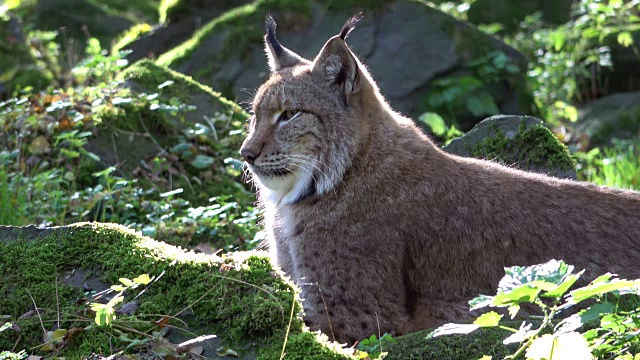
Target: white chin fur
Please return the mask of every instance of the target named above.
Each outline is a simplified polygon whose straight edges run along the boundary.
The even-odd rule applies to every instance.
[[[269,176],[259,175],[254,172],[254,178],[258,183],[262,190],[269,200],[275,203],[279,203],[290,204],[296,201],[308,188],[311,182],[314,181],[313,178],[309,172],[302,170],[297,170],[299,171],[283,176]]]

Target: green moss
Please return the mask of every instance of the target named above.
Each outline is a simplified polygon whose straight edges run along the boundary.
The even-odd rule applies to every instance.
[[[111,0],[107,2],[96,0],[87,0],[90,2],[100,7],[108,14],[114,16],[119,16],[130,20],[135,23],[140,22],[148,22],[155,23],[158,19],[158,7],[159,5],[157,0]]]
[[[445,336],[429,339],[425,338],[432,330],[424,330],[410,334],[397,338],[397,343],[392,345],[388,350],[389,354],[385,359],[390,360],[433,359],[461,360],[480,359],[484,355],[493,356],[493,359],[501,359],[512,353],[508,347],[502,344],[502,340],[512,333],[505,330],[499,329],[488,328],[486,329],[480,329],[468,335],[455,335]]]
[[[306,332],[297,332],[289,335],[286,348],[284,350],[287,359],[296,360],[317,360],[346,359],[350,358],[346,351],[334,343],[329,342],[325,335],[317,334]],[[282,342],[276,343],[269,349],[265,351],[258,356],[258,360],[279,359],[282,352]]]
[[[111,51],[114,54],[118,54],[121,50],[125,50],[127,46],[134,42],[145,34],[151,31],[151,27],[148,23],[143,23],[134,25],[129,29],[123,33],[116,39]]]
[[[289,328],[287,352],[293,358],[308,358],[306,354],[332,354],[336,353],[311,334],[302,332],[302,321],[296,316],[290,317],[292,306],[294,315],[301,311],[294,287],[277,274],[263,252],[235,252],[221,257],[188,252],[137,234],[121,226],[112,224],[81,223],[64,228],[59,228],[37,239],[0,242],[0,270],[4,281],[0,283],[0,310],[21,328],[20,333],[11,332],[0,337],[0,349],[27,349],[31,353],[37,353],[33,348],[42,344],[41,320],[46,330],[52,330],[59,316],[61,329],[83,328],[82,334],[64,346],[58,355],[70,358],[80,358],[92,353],[110,354],[120,349],[134,353],[136,348],[126,348],[127,343],[121,333],[130,338],[141,338],[132,331],[127,331],[126,327],[147,333],[155,328],[150,320],[159,320],[165,315],[176,315],[188,307],[191,315],[182,317],[182,321],[187,321],[190,329],[203,327],[222,338],[229,344],[256,343],[259,358],[278,358],[284,336]],[[78,288],[63,284],[64,271],[87,271],[87,276],[97,277],[106,284],[117,284],[120,278],[133,278],[144,273],[160,277],[135,299],[140,306],[133,316],[119,316],[113,327],[86,326],[94,321],[86,303],[75,300],[85,298]],[[31,309],[36,302],[41,316],[20,317]],[[125,294],[125,301],[131,301],[140,291]],[[170,320],[170,326],[185,327],[181,321]]]
[[[531,165],[545,166],[549,168],[555,168],[563,170],[574,169],[576,163],[566,146],[557,140],[551,131],[542,125],[537,125],[527,128],[526,124],[522,122],[517,133],[513,139],[508,139],[500,129],[494,127],[492,130],[492,136],[488,136],[485,140],[473,146],[470,150],[471,156],[484,159],[499,160],[506,164],[518,163],[522,168]]]
[[[146,59],[137,62],[133,64],[120,74],[120,78],[124,80],[133,80],[141,87],[147,91],[156,91],[160,85],[164,84],[168,81],[174,82],[169,86],[163,87],[160,92],[163,97],[168,98],[175,97],[189,104],[195,95],[205,95],[210,97],[209,101],[216,104],[216,107],[221,111],[232,111],[238,119],[244,121],[248,116],[239,105],[222,97],[220,93],[216,92],[209,87],[198,82],[192,78],[163,66],[158,65],[150,60]]]
[[[180,12],[186,5],[184,0],[161,0],[159,7],[159,22],[164,23],[171,19],[172,19],[172,15],[176,12]]]
[[[171,67],[175,67],[189,59],[191,55],[200,45],[203,40],[214,34],[228,31],[224,48],[220,53],[217,59],[211,59],[211,63],[215,64],[218,60],[225,59],[232,53],[238,53],[242,54],[246,52],[249,44],[260,42],[264,32],[263,28],[264,18],[267,14],[279,11],[292,14],[288,19],[293,19],[297,22],[306,20],[311,15],[311,6],[309,0],[258,0],[253,3],[238,7],[225,13],[206,24],[189,39],[177,47],[160,56],[157,60],[157,64]],[[279,22],[280,27],[286,29],[290,24],[283,20]],[[282,20],[288,17],[281,16]],[[215,71],[211,68],[210,72]]]

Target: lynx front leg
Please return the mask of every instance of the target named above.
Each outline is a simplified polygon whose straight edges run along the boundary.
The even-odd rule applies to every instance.
[[[348,269],[326,269],[301,279],[299,284],[302,290],[303,304],[305,312],[305,322],[313,330],[320,330],[331,338],[343,343],[352,344],[373,334],[394,333],[400,326],[408,321],[408,314],[405,304],[405,294],[402,288],[402,281],[387,281],[383,278],[371,279],[376,272],[372,267],[365,268],[353,266]],[[371,270],[374,274],[366,274]]]

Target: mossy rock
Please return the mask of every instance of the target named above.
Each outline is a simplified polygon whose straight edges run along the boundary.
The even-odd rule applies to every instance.
[[[529,113],[531,105],[523,85],[526,59],[515,50],[494,38],[422,2],[410,0],[349,2],[301,0],[258,0],[252,3],[229,11],[206,24],[187,41],[158,57],[157,63],[188,74],[222,92],[226,97],[242,102],[251,100],[250,90],[257,88],[268,76],[267,62],[263,50],[264,17],[270,12],[278,23],[278,38],[283,45],[307,58],[314,58],[327,39],[337,33],[346,19],[359,12],[363,12],[364,18],[349,38],[348,44],[370,69],[382,92],[396,110],[414,117],[426,111],[424,101],[431,83],[450,74],[468,71],[471,63],[495,51],[505,53],[517,70],[502,74],[484,89],[495,101],[501,112]],[[482,118],[474,118],[474,124]]]
[[[230,151],[239,148],[242,138],[241,129],[248,115],[236,104],[224,98],[218,93],[187,76],[155,64],[147,59],[131,65],[118,76],[119,80],[124,81],[131,92],[130,97],[143,97],[143,101],[139,101],[121,105],[121,109],[110,107],[105,107],[97,111],[94,118],[103,125],[101,129],[87,145],[87,149],[100,157],[106,167],[122,163],[121,170],[129,173],[145,159],[159,152],[163,148],[174,145],[175,135],[180,134],[187,123],[206,123],[205,117],[223,116],[237,132],[232,141],[226,139],[224,143]],[[151,98],[165,104],[178,103],[187,106],[195,106],[195,110],[184,112],[180,116],[150,108],[151,103],[145,99]]]
[[[466,134],[454,140],[443,148],[446,152],[462,156],[468,156],[497,161],[508,166],[513,166],[522,170],[542,173],[561,178],[576,179],[575,160],[571,155],[567,147],[559,141],[540,119],[526,116],[509,116],[501,115],[491,117],[482,121]]]
[[[579,111],[578,119],[575,125],[575,141],[585,141],[586,143],[581,144],[583,148],[588,148],[596,146],[607,146],[611,145],[614,139],[621,139],[630,140],[640,138],[640,92],[631,92],[629,93],[617,93],[594,101],[588,104]]]
[[[125,354],[143,354],[163,350],[168,355],[178,355],[173,339],[194,338],[199,335],[218,335],[216,345],[229,346],[247,358],[269,359],[279,358],[284,340],[288,336],[287,358],[323,359],[347,357],[339,347],[303,330],[302,320],[297,316],[301,308],[296,298],[297,290],[273,268],[263,252],[238,252],[217,256],[191,252],[139,235],[117,224],[81,223],[74,225],[48,229],[0,227],[0,273],[4,274],[0,287],[0,313],[5,321],[13,323],[12,329],[0,334],[0,349],[25,349],[32,354],[52,354],[72,359],[86,358],[92,354],[109,355],[121,351]],[[103,291],[116,284],[122,285],[122,278],[133,279],[143,273],[155,278],[147,287],[125,291],[123,307],[117,306],[116,319],[110,326],[96,326],[89,302],[107,303],[116,293],[107,291],[96,299],[87,295],[92,291]],[[53,343],[49,352],[44,349],[43,331],[65,330],[68,335]],[[203,356],[215,359],[215,349],[205,345]]]
[[[495,359],[502,359],[514,352],[515,348],[504,345],[502,341],[511,334],[509,331],[498,329],[480,329],[471,334],[443,336],[434,338],[426,338],[432,330],[424,330],[396,338],[396,343],[390,345],[385,351],[388,351],[388,356],[384,358],[387,360],[406,360],[435,359],[458,360],[481,359],[484,355],[491,356]]]

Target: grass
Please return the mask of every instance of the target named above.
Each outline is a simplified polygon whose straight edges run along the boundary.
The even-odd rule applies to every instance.
[[[628,143],[619,143],[618,145],[602,149],[596,148],[587,153],[579,154],[578,157],[579,161],[578,176],[582,180],[605,186],[617,188],[640,190],[640,144]]]

